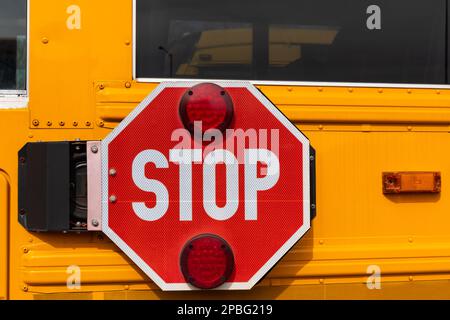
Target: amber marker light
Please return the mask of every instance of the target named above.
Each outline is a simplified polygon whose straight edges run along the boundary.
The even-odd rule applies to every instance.
[[[383,193],[386,194],[413,193],[439,193],[441,190],[441,176],[440,172],[424,172],[404,171],[402,172],[383,172],[382,179]]]

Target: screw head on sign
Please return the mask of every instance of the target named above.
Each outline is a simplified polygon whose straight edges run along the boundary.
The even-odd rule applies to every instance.
[[[99,224],[98,220],[94,219],[91,221],[91,222],[94,227],[98,227],[99,225]]]
[[[116,177],[117,172],[115,168],[111,168],[109,171],[109,175],[114,177],[115,175]]]
[[[115,203],[117,201],[117,197],[115,195],[111,195],[109,199],[111,203]]]
[[[98,147],[95,145],[94,144],[91,148],[92,153],[97,153],[98,151]]]

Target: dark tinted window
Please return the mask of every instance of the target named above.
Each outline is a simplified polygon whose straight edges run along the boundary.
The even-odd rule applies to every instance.
[[[26,0],[1,0],[0,3],[0,90],[26,90],[26,46],[27,23]]]
[[[445,83],[446,49],[446,6],[444,0],[427,1],[423,0],[377,0],[376,4],[380,10],[379,20],[375,15],[379,11],[367,10],[375,1],[357,0],[231,0],[225,1],[203,0],[137,0],[136,71],[137,78],[167,78],[236,79],[304,81],[415,83]]]

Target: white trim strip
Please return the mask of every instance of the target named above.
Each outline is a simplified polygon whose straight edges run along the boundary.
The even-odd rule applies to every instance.
[[[214,79],[194,79],[172,78],[135,78],[136,82],[147,83],[174,82],[216,82],[220,83],[234,81],[245,81],[257,86],[260,85],[285,86],[299,86],[330,87],[345,87],[390,88],[420,89],[450,89],[450,84],[442,84],[437,85],[431,84],[407,84],[385,83],[372,83],[340,82],[319,82],[297,81],[273,81],[251,80],[236,80]]]
[[[0,90],[0,96],[26,96],[26,90]]]
[[[28,101],[29,101],[28,97],[21,97],[8,96],[4,97],[0,97],[0,109],[17,109],[26,108],[28,105]]]

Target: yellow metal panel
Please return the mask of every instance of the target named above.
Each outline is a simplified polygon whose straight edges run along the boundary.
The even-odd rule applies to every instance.
[[[8,226],[9,202],[9,197],[10,191],[8,179],[5,173],[0,169],[0,300],[8,298],[8,246],[9,230]]]
[[[296,87],[296,88],[280,86],[273,87],[261,86],[260,88],[292,121],[302,123],[351,123],[394,124],[406,123],[423,124],[450,124],[450,94],[446,91],[427,90],[427,91],[416,89],[412,92],[405,89],[384,89],[380,95],[378,88],[357,88],[350,91],[346,88],[327,88],[321,91],[313,87]],[[118,122],[122,119],[141,101],[142,101],[157,84],[133,84],[131,88],[125,89],[122,82],[102,82],[97,84],[96,99],[98,121]],[[103,89],[98,89],[101,84]]]
[[[43,128],[91,128],[94,114],[92,106],[94,88],[92,78],[101,79],[131,79],[131,1],[97,1],[79,0],[75,3],[80,7],[81,17],[81,28],[75,30],[67,28],[66,23],[69,16],[67,9],[75,2],[66,0],[57,1],[51,0],[31,1],[30,12],[31,17],[30,34],[30,97],[31,121],[36,120],[34,127]],[[120,16],[121,24],[116,23]]]
[[[92,85],[89,80],[91,60],[90,53],[90,47],[91,35],[89,31],[89,6],[84,6],[81,14],[82,22],[80,30],[69,30],[66,26],[66,20],[69,16],[66,11],[73,1],[59,1],[43,0],[41,1],[31,1],[30,10],[30,98],[31,120],[35,121],[35,126],[40,128],[77,127],[87,127],[85,122],[92,118],[92,112],[89,108],[89,102],[92,98]],[[78,1],[83,5],[88,1]],[[43,105],[47,106],[45,108],[37,107]]]

